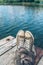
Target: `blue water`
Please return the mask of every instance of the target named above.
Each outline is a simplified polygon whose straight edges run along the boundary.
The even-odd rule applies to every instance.
[[[17,32],[21,29],[26,30],[30,30],[33,34],[35,38],[35,44],[34,42],[35,45],[40,47],[43,48],[43,8],[41,7],[35,7],[21,6],[5,6],[1,5],[0,8],[0,39],[1,39],[9,35],[15,36],[16,37]]]

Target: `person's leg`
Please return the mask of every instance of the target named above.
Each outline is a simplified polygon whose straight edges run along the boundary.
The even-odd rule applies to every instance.
[[[17,34],[16,38],[17,42],[17,48],[23,47],[24,45],[24,31],[22,30],[20,30]]]
[[[30,52],[25,49],[26,48],[22,48],[20,49],[17,51],[16,51],[14,64],[17,65],[34,65],[34,56],[33,52]],[[22,50],[22,51],[21,52],[21,50]],[[16,54],[17,54],[17,55],[16,56]]]
[[[17,34],[16,38],[17,40],[17,47],[20,48],[16,51],[15,55],[15,59],[14,64],[17,65],[34,65],[34,53],[32,51],[28,51],[31,49],[31,45],[34,44],[32,42],[34,42],[34,40],[31,35],[29,31],[27,32],[26,30],[25,34],[23,30],[20,30]],[[25,38],[25,43],[24,41]],[[25,49],[24,47],[25,45]],[[30,43],[30,42],[31,42],[31,43]]]

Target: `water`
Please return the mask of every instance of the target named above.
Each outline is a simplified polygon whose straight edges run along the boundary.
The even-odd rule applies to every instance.
[[[30,30],[33,34],[35,38],[35,44],[34,42],[35,45],[40,47],[43,48],[43,8],[41,7],[35,7],[21,6],[5,6],[1,5],[0,8],[0,39],[1,39],[9,35],[16,36],[17,32],[21,29],[26,30]]]

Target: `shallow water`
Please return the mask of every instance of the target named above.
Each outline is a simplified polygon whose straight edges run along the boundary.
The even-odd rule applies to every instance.
[[[35,7],[21,6],[2,6],[4,5],[0,6],[0,39],[1,39],[9,35],[16,36],[16,35],[19,29],[20,30],[21,29],[26,30],[30,30],[33,34],[35,38],[35,45],[40,47],[43,48],[43,8],[41,7]]]

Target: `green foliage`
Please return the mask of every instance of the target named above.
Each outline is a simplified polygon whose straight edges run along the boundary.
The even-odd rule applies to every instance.
[[[41,1],[39,0],[0,0],[0,3],[8,3],[8,4],[12,3],[13,5],[13,3],[24,2],[34,2],[39,3]]]
[[[0,2],[3,2],[5,0],[0,0]]]
[[[25,1],[29,2],[30,1],[30,2],[34,0],[1,0],[0,1],[0,3],[4,2],[8,3],[7,2],[11,3],[10,2],[14,3],[12,2],[27,2]]]

